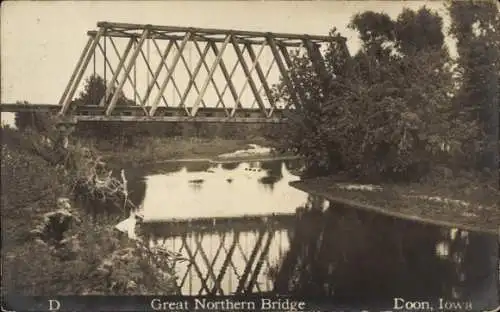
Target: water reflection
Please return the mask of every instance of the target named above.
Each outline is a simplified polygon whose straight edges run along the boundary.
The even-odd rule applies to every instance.
[[[278,229],[268,230],[264,226],[255,230],[247,231],[229,230],[210,233],[189,232],[184,235],[176,235],[165,237],[150,237],[150,246],[160,246],[184,255],[191,261],[178,264],[175,269],[178,277],[177,283],[179,294],[192,295],[217,294],[217,295],[241,293],[262,292],[271,292],[274,286],[269,274],[270,270],[278,264],[282,256],[289,247],[289,243],[286,229]]]
[[[239,163],[237,162],[224,162],[226,163],[222,163],[222,165],[221,165],[223,169],[228,170],[232,170],[236,169],[239,165]]]
[[[491,307],[491,302],[496,303],[496,296],[491,289],[496,264],[492,264],[497,252],[496,240],[479,234],[441,228],[392,218],[331,203],[319,197],[310,196],[289,186],[288,182],[298,179],[292,172],[301,166],[296,162],[275,161],[271,162],[230,163],[198,167],[200,171],[190,170],[186,167],[162,174],[153,174],[146,177],[146,190],[143,203],[146,222],[142,228],[142,236],[154,247],[159,245],[180,253],[191,261],[176,265],[179,293],[187,295],[269,292],[315,296],[334,296],[337,302],[376,303],[387,306],[393,297],[422,298],[474,298],[476,307]],[[486,249],[496,251],[488,257],[477,256]]]
[[[274,213],[294,213],[296,208],[304,203],[307,199],[307,193],[289,187],[288,183],[299,178],[288,170],[288,162],[275,161],[273,166],[281,168],[276,175],[279,179],[270,175],[268,169],[262,168],[262,162],[257,162],[239,163],[233,164],[229,170],[227,164],[198,165],[189,163],[179,171],[150,175],[145,178],[147,187],[143,203],[143,212],[145,220],[160,220],[205,218],[252,215],[266,215]],[[272,192],[263,190],[272,186]],[[198,167],[198,171],[193,169]]]

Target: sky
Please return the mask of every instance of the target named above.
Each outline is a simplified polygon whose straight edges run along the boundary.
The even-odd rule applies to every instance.
[[[443,2],[439,1],[3,1],[1,8],[1,103],[14,103],[21,100],[42,104],[57,104],[87,40],[86,31],[95,29],[98,21],[120,22],[176,26],[184,26],[322,35],[326,35],[333,26],[347,39],[349,50],[354,53],[359,47],[359,41],[356,33],[346,27],[354,14],[368,10],[386,13],[392,17],[397,17],[404,7],[415,9],[425,6],[442,13],[446,28],[448,24]],[[12,114],[2,114],[2,122],[12,123]],[[448,44],[453,45],[452,41],[448,39]]]

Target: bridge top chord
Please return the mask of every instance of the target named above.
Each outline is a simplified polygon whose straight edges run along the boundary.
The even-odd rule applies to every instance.
[[[220,36],[230,35],[236,38],[238,41],[256,44],[264,43],[264,39],[271,38],[280,42],[280,44],[288,46],[299,46],[303,44],[303,40],[309,40],[315,43],[319,43],[337,41],[340,43],[345,43],[346,37],[335,36],[317,35],[304,34],[282,33],[255,31],[251,31],[228,29],[189,27],[167,26],[144,24],[117,23],[102,21],[97,23],[97,26],[106,30],[105,35],[122,37],[140,36],[139,31],[149,29],[149,38],[166,39],[177,39],[181,40],[183,36],[175,35],[181,33],[193,33],[197,39],[201,39],[207,41],[223,42],[224,38]],[[93,35],[97,34],[97,31],[89,31],[88,34]]]

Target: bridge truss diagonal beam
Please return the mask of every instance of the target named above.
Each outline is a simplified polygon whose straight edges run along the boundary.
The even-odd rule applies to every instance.
[[[199,94],[201,93],[200,89],[195,81],[196,75],[194,75],[190,68],[190,63],[189,65],[184,56],[184,55],[181,54],[181,60],[184,66],[191,82],[192,79],[193,83],[192,82],[191,87],[194,87],[195,91]],[[203,98],[201,100],[201,105],[202,103],[203,107],[206,107],[206,104]],[[185,103],[181,101],[179,104],[184,106],[186,104]],[[193,37],[191,42],[195,43],[196,41],[194,37]],[[179,44],[175,43],[177,48],[178,48],[178,45]],[[199,59],[203,61],[203,57]]]
[[[135,70],[134,71],[134,79],[129,75],[131,74],[127,74],[127,79],[130,83],[130,84],[134,86],[133,90],[134,94],[134,96],[138,98],[140,102],[141,101],[141,97],[136,88]],[[110,37],[110,42],[116,55],[121,62],[122,57],[119,52],[113,39],[111,38]],[[125,62],[126,57],[127,57],[129,52],[127,52],[123,57]],[[131,45],[136,44],[137,44],[135,37]],[[123,62],[121,68],[120,66],[120,71],[121,71],[123,67]],[[107,59],[107,55],[104,55],[104,58]],[[116,81],[117,84],[119,84],[119,81]],[[134,68],[135,69],[135,65]]]
[[[245,83],[240,92],[238,96],[238,100],[241,101],[241,96],[242,96],[247,83],[250,85],[251,89],[256,100],[263,114],[266,114],[265,106],[263,101],[259,93],[251,75],[253,70],[255,69],[255,65],[257,64],[258,58],[253,62],[251,70],[249,69],[242,52],[239,47],[238,43],[232,39],[232,44],[237,55],[239,61],[242,67],[246,77]],[[235,110],[234,107],[231,113],[231,116],[234,116]],[[260,50],[259,55],[262,51],[264,47],[262,44],[261,52]]]
[[[192,34],[191,32],[186,32],[185,36],[184,37],[176,54],[175,55],[171,65],[168,69],[167,77],[164,80],[161,86],[158,94],[154,100],[151,107],[150,112],[150,116],[154,116],[155,113],[158,105],[159,100],[166,88],[168,83],[172,77],[174,71],[185,47]]]
[[[273,58],[264,75],[264,79],[266,82],[262,84],[258,91],[259,91],[260,94],[265,86],[269,87],[268,83],[267,83],[269,76],[273,68],[276,63],[276,60]],[[268,96],[270,103],[272,107],[270,113],[276,108],[276,104],[272,95],[271,90],[269,90],[270,94],[265,93]],[[252,108],[254,108],[256,103],[256,99],[255,98],[252,104]]]
[[[319,49],[318,45],[312,42],[308,39],[304,39],[304,46],[305,46],[311,62],[316,73],[320,79],[322,84],[323,92],[328,89],[331,81],[331,77],[328,73],[326,68],[324,59]]]
[[[75,68],[65,89],[62,96],[61,97],[59,103],[59,105],[63,105],[65,102],[76,77],[80,69],[91,46],[93,41],[93,37],[89,37]],[[63,113],[65,110],[64,108]]]
[[[204,59],[208,53],[210,47],[207,43],[203,51],[200,50],[198,45],[196,45],[196,41],[193,41],[198,48],[198,51],[200,55],[200,59],[195,66],[192,73],[187,73],[190,75],[188,83],[186,88],[182,96],[180,101],[180,105],[184,105],[187,98],[192,87],[194,86],[198,93],[199,95],[199,89],[196,84],[195,80],[203,64],[204,60]],[[189,111],[187,111],[188,113],[189,115]]]
[[[120,96],[124,85],[127,78],[135,63],[135,61],[139,54],[143,44],[145,41],[149,32],[149,29],[145,29],[141,38],[137,44],[129,62],[125,70],[125,74],[114,93],[108,106],[106,112],[107,117],[111,114]]]
[[[173,74],[169,74],[170,76],[167,83],[168,86],[168,82],[171,82],[176,93],[179,97],[180,98],[181,97],[181,93],[177,84],[174,78],[175,65],[173,68],[169,68],[169,67],[166,62],[166,59],[162,57],[161,59],[160,68],[160,72],[162,66],[164,67],[167,73],[170,73],[171,70]],[[171,45],[176,47],[177,51],[180,51],[181,55],[182,57],[182,52],[178,43],[174,40],[170,40],[169,42],[169,46]],[[157,53],[161,53],[160,48],[157,43],[156,40],[152,39],[153,43],[157,52]],[[155,77],[155,83],[158,84],[157,81],[158,77],[156,75]],[[166,51],[170,51],[172,47],[167,47]],[[160,91],[162,98],[164,98],[164,93]],[[167,102],[165,100],[165,106],[169,106]],[[188,110],[184,108],[185,112],[189,114]],[[158,86],[158,89],[161,90],[161,87]]]
[[[124,52],[123,53],[119,59],[119,63],[111,79],[108,83],[106,87],[105,95],[104,96],[101,100],[99,104],[99,106],[104,107],[107,102],[109,97],[110,97],[115,85],[115,83],[119,84],[118,79],[119,75],[125,63],[125,61],[129,53],[133,46],[134,40],[133,38],[130,38]],[[112,42],[111,39],[110,42]]]
[[[174,44],[174,40],[170,40],[162,54],[161,51],[155,40],[153,38],[152,42],[155,47],[157,52],[160,56],[160,62],[157,67],[152,77],[152,80],[147,87],[145,96],[141,105],[142,106],[146,105],[153,88],[155,85],[160,90],[161,88],[158,82],[158,78],[163,66],[166,66],[167,72],[169,67],[165,64],[165,60],[167,57]],[[168,106],[168,104],[164,96],[162,96],[165,105]]]
[[[226,108],[226,106],[222,95],[214,79],[213,74],[210,78],[212,86],[213,86],[218,98],[218,102],[222,105],[225,110],[226,116],[230,115],[229,114]],[[195,39],[193,42],[195,46],[195,47],[198,52],[200,56],[200,60],[202,63],[205,69],[208,73],[211,70],[205,60],[205,58],[206,54],[202,56],[201,48],[200,48],[199,44]],[[210,47],[211,46],[207,43],[205,47],[207,49],[207,53]],[[222,59],[221,58],[221,62],[219,65],[223,64],[222,63]]]
[[[225,39],[220,49],[218,55],[217,53],[216,58],[212,65],[208,74],[208,76],[205,80],[201,89],[201,91],[194,103],[191,112],[191,116],[195,116],[198,109],[198,107],[203,97],[210,82],[210,80],[214,73],[222,58],[224,52],[227,46],[231,39],[232,35],[228,34]]]
[[[68,92],[66,98],[61,98],[62,106],[60,114],[65,114],[68,109],[72,99],[85,72],[85,70],[89,63],[92,57],[98,42],[105,30],[101,28],[91,42],[88,49],[84,49],[84,53],[82,53],[83,58],[81,63],[79,61],[72,77],[74,77],[74,80],[68,83],[73,86],[70,87]]]
[[[220,63],[221,64],[219,64],[224,77],[226,82],[226,86],[224,88],[222,92],[223,97],[228,87],[230,91],[233,98],[236,104],[232,107],[237,107],[239,108],[243,106],[239,100],[237,92],[235,87],[232,81],[233,76],[240,62],[236,61],[233,67],[229,73],[228,71],[224,61],[222,59]],[[210,44],[215,54],[219,54],[219,51],[215,42],[211,42]],[[219,101],[216,106],[217,108],[220,102],[220,101]]]
[[[258,61],[258,56],[256,56],[251,44],[246,44],[246,46],[249,55],[252,60],[256,64],[255,68],[259,78],[261,82],[261,88],[256,92],[260,94],[262,88],[263,88],[269,101],[271,106],[271,110],[267,116],[271,116],[269,115],[272,114],[272,110],[274,109],[276,104],[273,98],[272,92],[271,89],[268,84],[267,77],[267,76],[272,68],[272,63],[268,71],[265,75]]]
[[[289,71],[291,72],[290,78],[291,76],[292,86],[295,87],[291,90],[296,90],[294,91],[298,94],[298,98],[300,108],[301,110],[305,102],[306,96],[305,98],[304,90],[300,85],[299,81],[298,81],[296,76],[293,72]],[[282,45],[279,47],[281,51],[283,58],[285,61],[289,70],[293,68],[293,62],[291,57],[286,47]]]
[[[299,98],[297,95],[295,86],[292,82],[292,80],[284,63],[277,46],[275,40],[272,35],[268,35],[267,40],[276,61],[278,67],[282,76],[282,78],[288,89],[290,90],[290,94],[294,103],[296,103],[296,109],[301,109],[302,101],[299,102]]]

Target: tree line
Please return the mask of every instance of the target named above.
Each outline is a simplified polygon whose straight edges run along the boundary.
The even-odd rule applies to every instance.
[[[492,1],[456,1],[445,4],[452,22],[447,34],[444,29],[442,16],[424,6],[418,10],[405,9],[394,19],[384,13],[368,11],[354,15],[348,27],[357,31],[362,44],[360,50],[352,55],[336,43],[329,44],[324,59],[326,75],[317,72],[307,54],[296,52],[289,73],[295,82],[292,90],[283,80],[274,89],[275,97],[300,108],[289,112],[289,121],[282,131],[281,146],[305,157],[309,175],[316,176],[342,172],[367,180],[408,180],[423,177],[439,165],[452,169],[498,172],[498,121],[500,69],[500,20],[496,4]],[[456,40],[458,57],[453,59],[445,42],[446,34]],[[334,28],[330,36],[340,36]],[[299,101],[293,96],[302,93]]]

